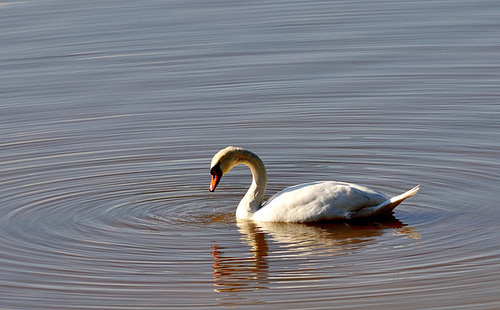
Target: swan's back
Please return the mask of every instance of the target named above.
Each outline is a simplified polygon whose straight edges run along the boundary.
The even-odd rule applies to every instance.
[[[391,198],[380,192],[361,186],[343,182],[327,181],[302,184],[284,189],[273,196],[254,214],[253,220],[284,222],[307,222],[340,219],[348,219],[354,217],[357,211],[376,206],[390,200]]]

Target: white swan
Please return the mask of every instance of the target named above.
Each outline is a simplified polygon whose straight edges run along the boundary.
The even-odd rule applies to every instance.
[[[213,192],[219,183],[223,175],[227,173],[235,166],[239,164],[246,164],[250,169],[253,176],[252,184],[238,206],[236,212],[236,219],[247,219],[259,221],[286,222],[310,222],[359,218],[389,213],[405,199],[414,195],[419,191],[419,185],[404,193],[391,198],[380,192],[361,186],[349,183],[330,181],[308,183],[289,187],[277,193],[263,204],[264,194],[267,184],[267,175],[265,167],[261,159],[255,154],[243,148],[229,146],[221,150],[212,158],[210,172],[212,177],[209,191]]]

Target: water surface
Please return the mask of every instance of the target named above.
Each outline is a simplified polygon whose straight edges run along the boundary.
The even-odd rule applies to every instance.
[[[47,1],[1,2],[0,105],[0,307],[7,309],[261,308],[386,309],[495,309],[500,307],[499,193],[500,176],[500,7],[496,1],[340,2],[258,1],[236,4],[213,1],[91,1],[87,2]],[[235,222],[234,211],[251,180],[246,167],[235,168],[211,195],[208,191],[210,158],[226,145],[245,146],[260,155],[269,170],[268,196],[282,188],[306,181],[329,180],[357,182],[394,196],[420,183],[422,191],[397,208],[393,216],[372,221],[314,225]]]

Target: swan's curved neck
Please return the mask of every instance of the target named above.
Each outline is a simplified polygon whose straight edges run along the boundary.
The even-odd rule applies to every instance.
[[[261,207],[264,198],[264,194],[267,186],[267,173],[264,165],[262,161],[258,156],[251,152],[246,152],[238,159],[238,164],[245,164],[250,168],[253,177],[251,186],[250,187],[238,205],[236,212],[236,218],[241,219],[250,219],[255,212]]]

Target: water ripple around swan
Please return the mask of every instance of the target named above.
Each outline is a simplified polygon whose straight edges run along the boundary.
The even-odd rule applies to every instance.
[[[333,309],[499,309],[500,270],[498,189],[500,185],[499,60],[498,6],[491,1],[408,1],[278,2],[204,3],[123,0],[119,1],[52,1],[8,2],[1,4],[0,147],[0,307],[7,309],[189,309],[252,308],[279,309],[304,308]],[[209,160],[216,151],[228,145],[245,146],[261,156],[269,172],[268,195],[294,184],[330,179],[363,184],[393,196],[421,183],[420,192],[397,208],[393,216],[366,222],[345,222],[310,225],[236,222],[234,211],[251,180],[248,169],[238,167],[225,177],[216,193],[208,193]]]

